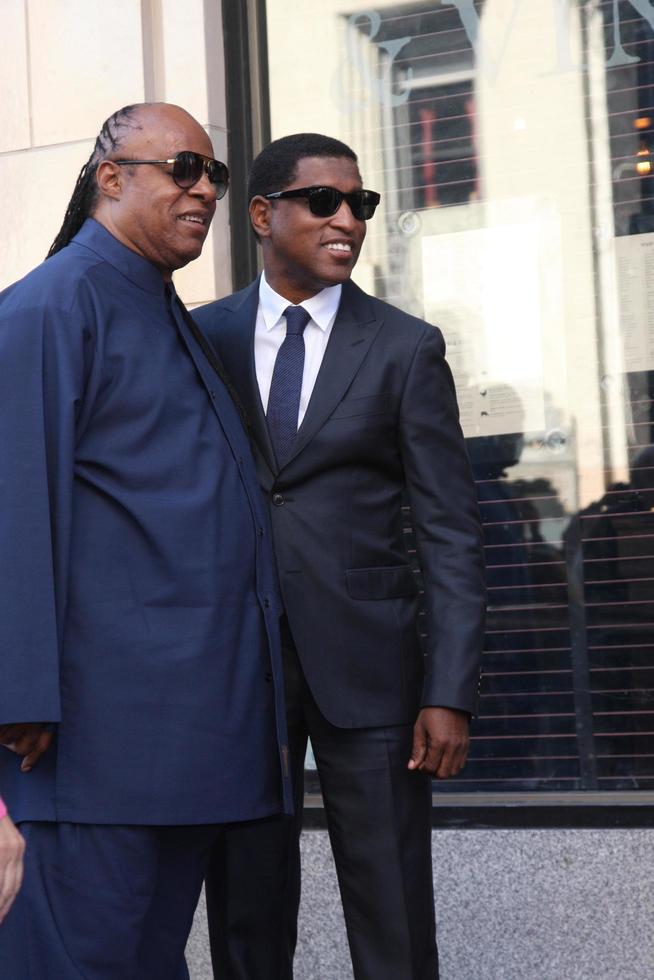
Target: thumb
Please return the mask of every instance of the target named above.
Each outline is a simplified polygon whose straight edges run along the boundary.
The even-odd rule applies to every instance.
[[[411,755],[408,764],[408,769],[413,770],[418,769],[426,757],[427,751],[427,741],[426,732],[423,726],[416,722],[413,732],[413,741]]]

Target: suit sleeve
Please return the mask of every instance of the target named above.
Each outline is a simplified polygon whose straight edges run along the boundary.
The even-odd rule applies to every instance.
[[[2,677],[0,685],[0,724],[31,721],[56,722],[60,720],[59,652],[66,585],[75,439],[75,417],[81,397],[83,369],[83,345],[65,313],[48,313],[36,302],[29,308],[6,294],[0,306],[0,387],[3,409],[0,415],[0,638]]]
[[[477,705],[480,661],[484,631],[485,597],[483,545],[474,483],[459,422],[454,383],[444,356],[444,343],[439,329],[429,328],[418,342],[408,373],[400,410],[400,442],[412,519],[422,571],[427,621],[426,669],[422,700],[423,706],[452,707],[474,713]]]

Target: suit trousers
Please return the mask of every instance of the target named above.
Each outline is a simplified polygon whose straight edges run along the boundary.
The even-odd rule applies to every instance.
[[[269,890],[264,896],[256,881],[249,889],[247,880],[226,878],[220,858],[213,864],[206,886],[215,980],[228,980],[221,942],[226,930],[223,909],[212,897],[215,890],[226,887],[249,892],[251,916],[266,917],[261,905],[270,905],[270,893],[278,902],[274,914],[277,943],[273,946],[271,929],[265,940],[274,959],[281,955],[281,970],[269,974],[277,980],[292,980],[301,877],[299,840],[302,820],[303,776],[307,739],[311,739],[323,796],[327,825],[336,867],[355,980],[438,980],[431,858],[431,782],[425,774],[406,770],[412,743],[412,725],[347,730],[333,726],[323,717],[308,687],[287,626],[282,631],[289,740],[294,779],[295,817],[265,826],[260,834],[251,836],[247,856],[230,855],[233,868],[268,868]],[[288,851],[287,867],[275,886],[271,859]],[[285,919],[280,923],[280,907]]]
[[[197,825],[166,827],[24,822],[19,826],[26,840],[25,874],[22,889],[0,931],[0,977],[7,980],[189,980],[184,953],[212,846],[228,825]],[[250,980],[258,980],[254,971]]]

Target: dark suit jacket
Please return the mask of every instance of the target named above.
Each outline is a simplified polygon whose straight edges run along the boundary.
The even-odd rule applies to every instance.
[[[328,720],[341,728],[400,724],[412,720],[419,705],[438,705],[475,711],[485,603],[481,536],[474,486],[459,424],[454,388],[439,330],[367,294],[351,282],[344,283],[341,304],[291,460],[278,472],[261,404],[255,372],[253,340],[258,302],[258,281],[241,291],[193,313],[218,352],[250,416],[256,448],[255,457],[262,487],[270,501],[274,543],[284,605],[305,675],[320,709]],[[423,667],[417,622],[418,586],[409,561],[401,511],[406,488],[422,571],[428,636]]]

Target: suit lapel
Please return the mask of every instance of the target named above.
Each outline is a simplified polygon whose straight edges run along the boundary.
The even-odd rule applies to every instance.
[[[289,462],[300,453],[324,423],[346,392],[371,346],[382,324],[382,320],[377,320],[368,297],[352,281],[344,283],[339,308],[310,400]]]
[[[230,378],[235,382],[251,425],[254,438],[271,471],[276,473],[277,467],[260,396],[256,373],[254,354],[254,337],[259,295],[259,279],[238,295],[238,302],[228,311],[233,315],[225,317],[221,329],[221,355]]]
[[[344,396],[368,352],[383,322],[376,317],[368,296],[352,282],[344,282],[340,305],[304,419],[299,429],[293,452],[286,466],[294,459],[311,440]],[[258,278],[248,288],[232,297],[233,305],[225,307],[230,316],[225,316],[220,328],[222,360],[232,380],[238,380],[237,388],[250,422],[255,440],[271,472],[277,473],[278,469],[259,392],[254,357],[254,335],[258,305],[259,283]]]

